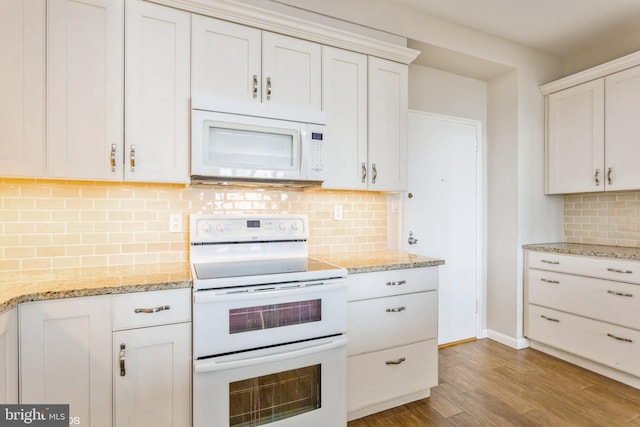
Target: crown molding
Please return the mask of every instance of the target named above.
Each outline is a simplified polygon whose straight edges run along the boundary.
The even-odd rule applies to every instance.
[[[419,51],[324,25],[299,19],[275,12],[253,6],[226,0],[150,0],[151,2],[179,9],[198,14],[233,22],[322,44],[387,59],[404,64],[409,64],[419,55]]]
[[[640,65],[640,51],[622,57],[597,66],[540,86],[540,90],[543,95],[547,95],[580,84],[603,77],[630,68]]]

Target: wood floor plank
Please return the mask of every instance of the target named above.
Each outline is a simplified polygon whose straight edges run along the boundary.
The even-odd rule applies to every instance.
[[[606,427],[615,426],[640,427],[640,390],[617,382],[535,350],[531,349],[516,350],[487,339],[439,349],[439,385],[431,390],[431,397],[349,422],[347,427],[475,427],[495,426],[540,427]]]

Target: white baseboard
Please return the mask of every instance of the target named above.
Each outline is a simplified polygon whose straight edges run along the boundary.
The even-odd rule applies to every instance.
[[[502,344],[518,350],[529,347],[529,343],[527,339],[523,337],[521,338],[515,338],[501,333],[493,330],[488,329],[486,337]]]

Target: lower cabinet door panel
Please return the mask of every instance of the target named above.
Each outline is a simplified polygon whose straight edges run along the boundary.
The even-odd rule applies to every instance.
[[[640,376],[640,331],[622,327],[530,304],[529,309],[529,339],[543,343],[633,375]]]
[[[438,296],[437,291],[430,291],[352,302],[348,303],[348,329],[347,333],[349,337],[348,351],[349,355],[354,355],[374,351],[429,339],[437,337]]]
[[[347,407],[349,412],[406,395],[428,389],[437,385],[438,381],[438,364],[437,339],[431,340],[348,358],[348,398]]]

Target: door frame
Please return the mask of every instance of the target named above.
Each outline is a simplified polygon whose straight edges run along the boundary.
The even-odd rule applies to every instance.
[[[476,130],[476,251],[476,339],[487,338],[486,317],[486,215],[486,193],[485,178],[486,174],[484,166],[486,163],[482,121],[460,117],[440,114],[417,110],[409,109],[408,115],[417,115],[474,126]],[[407,253],[410,249],[407,244],[406,239],[408,232],[404,214],[404,196],[403,198],[403,209],[400,248]],[[408,151],[411,146],[408,142]]]

